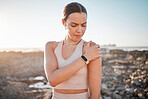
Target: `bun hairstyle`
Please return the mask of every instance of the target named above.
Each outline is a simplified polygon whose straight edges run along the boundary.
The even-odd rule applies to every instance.
[[[87,16],[87,11],[84,6],[79,3],[75,2],[73,2],[68,4],[64,7],[63,14],[63,19],[66,21],[69,15],[72,13],[78,12],[81,13],[83,12],[86,13]]]

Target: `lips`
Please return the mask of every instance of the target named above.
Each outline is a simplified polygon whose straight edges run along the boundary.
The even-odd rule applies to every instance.
[[[74,35],[78,38],[79,38],[83,35]]]

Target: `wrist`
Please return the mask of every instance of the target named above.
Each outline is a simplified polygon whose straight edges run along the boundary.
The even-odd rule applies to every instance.
[[[89,62],[89,61],[85,55],[81,55],[81,57],[86,64],[90,63]]]

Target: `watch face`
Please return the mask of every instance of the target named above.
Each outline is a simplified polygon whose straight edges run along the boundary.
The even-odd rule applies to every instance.
[[[86,57],[82,55],[81,57],[82,57],[84,61],[87,61],[87,58]]]

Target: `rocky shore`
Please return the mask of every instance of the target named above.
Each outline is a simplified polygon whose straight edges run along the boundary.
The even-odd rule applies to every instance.
[[[102,97],[104,99],[148,99],[148,51],[129,51],[129,52],[121,50],[110,50],[110,52],[103,55],[102,60],[103,60],[102,75],[102,91],[101,89]]]
[[[114,50],[106,51],[106,49],[101,49],[102,51],[102,60],[103,64],[102,69],[102,87],[101,89],[102,99],[144,99],[148,98],[148,51],[132,51]],[[53,91],[46,78],[45,77],[43,65],[44,64],[44,60],[43,51],[35,52],[17,52],[11,51],[7,52],[3,51],[5,52],[0,52],[0,99],[49,99],[52,95],[52,91]]]
[[[21,52],[15,52],[11,51],[9,52],[0,52],[0,99],[49,99],[51,96],[52,89],[51,89],[50,85],[46,86],[48,84],[46,79],[45,78],[44,70],[43,65],[44,62],[43,57],[43,53],[42,51],[38,52],[29,52],[25,53]],[[36,86],[34,85],[35,83],[36,85]],[[47,87],[44,87],[45,86]]]

